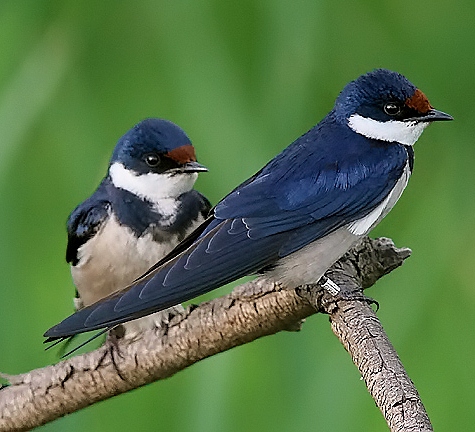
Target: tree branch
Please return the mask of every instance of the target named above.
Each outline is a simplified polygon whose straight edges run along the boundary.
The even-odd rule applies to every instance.
[[[120,340],[116,346],[108,344],[92,352],[65,360],[57,364],[15,376],[5,376],[11,385],[0,390],[0,431],[28,430],[92,404],[160,379],[166,378],[204,358],[281,330],[298,330],[303,319],[317,312],[329,313],[333,330],[350,354],[361,373],[372,396],[385,417],[392,431],[432,431],[431,425],[416,389],[406,373],[375,314],[362,295],[362,289],[369,287],[378,279],[400,265],[410,254],[409,249],[397,249],[389,239],[370,240],[366,238],[332,267],[326,274],[338,287],[321,284],[302,287],[296,290],[286,290],[279,285],[260,278],[238,287],[230,294],[188,309],[186,313],[173,317],[166,330],[146,332],[138,341]],[[342,290],[336,296],[333,288]]]

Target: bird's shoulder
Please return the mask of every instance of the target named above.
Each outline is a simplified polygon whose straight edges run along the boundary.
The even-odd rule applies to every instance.
[[[66,260],[74,265],[77,260],[77,250],[93,236],[99,230],[102,225],[109,217],[111,213],[111,202],[107,193],[106,180],[103,180],[94,194],[78,205],[72,212],[68,218],[67,225],[68,242],[66,252]]]
[[[179,196],[181,211],[184,215],[200,215],[204,218],[207,218],[212,207],[210,201],[202,194],[196,190],[193,189]]]
[[[276,219],[284,230],[291,228],[283,221],[287,220],[291,225],[311,222],[339,213],[342,219],[356,219],[373,208],[388,195],[401,175],[412,154],[402,145],[395,143],[384,143],[366,138],[339,124],[327,118],[295,141],[266,165],[262,170],[230,193],[216,206],[215,213],[216,217],[221,219],[234,218],[253,218],[255,223],[264,223]]]

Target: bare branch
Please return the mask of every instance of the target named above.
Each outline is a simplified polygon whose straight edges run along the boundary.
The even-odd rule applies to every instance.
[[[433,431],[432,427],[417,390],[407,374],[394,348],[390,342],[379,320],[367,301],[355,300],[339,300],[335,305],[330,302],[324,302],[324,311],[330,315],[332,329],[352,358],[359,370],[371,395],[382,412],[391,431]],[[346,292],[356,292],[373,284],[375,276],[384,274],[399,265],[398,259],[410,254],[409,250],[401,249],[394,254],[392,242],[387,239],[380,239],[377,248],[356,249],[354,254],[348,254],[327,272],[327,276]],[[359,274],[358,269],[366,263],[377,266],[372,270],[366,268],[364,274]],[[357,262],[352,261],[356,258]]]
[[[166,378],[204,358],[281,330],[297,330],[304,318],[317,312],[329,313],[333,330],[350,353],[365,380],[370,392],[383,413],[391,429],[395,431],[432,430],[426,413],[415,388],[406,373],[372,309],[362,297],[362,289],[372,285],[375,281],[401,264],[410,254],[409,249],[397,249],[389,239],[374,240],[365,239],[330,269],[327,276],[343,290],[335,297],[320,285],[305,286],[297,290],[288,290],[261,278],[237,287],[232,293],[190,309],[183,315],[174,317],[165,331],[145,333],[141,339],[132,342],[120,341],[116,347],[109,345],[88,353],[65,360],[55,365],[8,377],[11,385],[0,391],[0,431],[28,430],[97,402],[157,380]]]

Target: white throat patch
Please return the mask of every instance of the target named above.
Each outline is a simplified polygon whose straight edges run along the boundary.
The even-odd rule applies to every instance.
[[[354,114],[349,117],[348,122],[349,127],[354,131],[369,138],[392,142],[397,142],[401,144],[413,146],[424,130],[429,124],[429,122],[425,122],[407,121],[407,122],[392,120],[384,122],[379,121],[369,118],[364,117],[358,114]]]
[[[111,178],[114,186],[128,191],[143,199],[145,199],[160,207],[165,199],[174,199],[182,194],[191,190],[198,176],[198,173],[185,173],[171,174],[167,173],[159,174],[155,173],[139,174],[127,169],[121,164],[117,162],[111,165],[109,172]]]

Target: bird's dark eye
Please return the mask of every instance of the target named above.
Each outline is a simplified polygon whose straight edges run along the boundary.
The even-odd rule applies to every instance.
[[[386,113],[387,115],[394,116],[400,113],[401,111],[401,106],[398,104],[394,102],[388,102],[390,103],[386,103],[383,108],[385,113]]]
[[[145,155],[145,160],[146,164],[150,167],[154,167],[158,166],[160,162],[160,158],[157,154],[153,153],[152,153]]]

